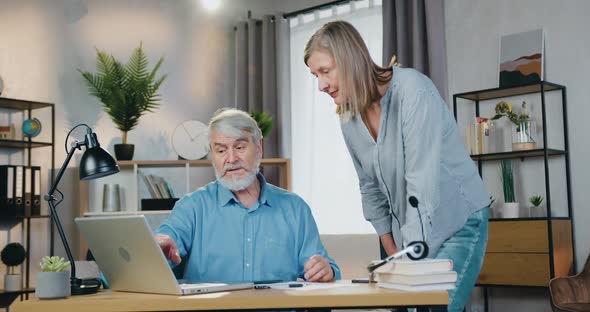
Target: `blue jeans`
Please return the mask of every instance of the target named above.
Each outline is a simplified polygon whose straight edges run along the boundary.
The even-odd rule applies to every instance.
[[[453,270],[457,272],[456,288],[449,291],[449,299],[448,312],[455,312],[463,311],[465,305],[469,299],[481,269],[486,249],[488,237],[488,207],[471,214],[463,228],[445,241],[440,248],[435,258],[450,259],[453,261]]]

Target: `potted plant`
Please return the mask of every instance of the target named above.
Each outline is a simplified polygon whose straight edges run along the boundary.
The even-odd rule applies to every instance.
[[[128,62],[124,65],[111,55],[97,49],[96,74],[79,70],[84,78],[89,90],[90,94],[96,97],[102,102],[104,109],[116,126],[122,133],[122,144],[115,144],[115,155],[118,160],[129,160],[133,158],[134,144],[127,144],[127,133],[136,127],[141,116],[147,112],[152,112],[159,107],[160,95],[157,90],[166,78],[165,74],[156,79],[156,74],[163,61],[163,57],[160,58],[152,70],[148,72],[148,61],[141,44],[135,49]]]
[[[26,256],[26,252],[24,247],[20,243],[14,242],[6,245],[1,252],[1,261],[8,267],[7,272],[4,278],[4,290],[9,291],[17,291],[22,289],[22,277],[20,273],[16,271],[16,267],[24,262]]]
[[[545,211],[539,206],[543,203],[544,197],[539,195],[534,195],[529,198],[529,201],[532,206],[530,207],[530,211],[531,217],[545,217]]]
[[[519,217],[519,203],[516,201],[514,187],[514,178],[512,165],[512,161],[509,159],[505,159],[500,162],[501,175],[503,188],[504,200],[504,204],[501,209],[502,217],[507,218],[515,218]]]
[[[536,125],[527,113],[525,100],[522,102],[520,114],[513,112],[512,103],[501,101],[495,107],[495,111],[496,115],[491,120],[496,120],[502,117],[506,117],[513,123],[512,130],[512,150],[523,150],[534,149],[536,145],[534,138],[536,131]]]
[[[269,135],[273,125],[273,120],[271,116],[269,116],[267,112],[261,112],[263,113],[253,111],[251,112],[250,113],[251,117],[255,120],[262,133],[263,138],[265,138]]]
[[[36,297],[41,299],[62,298],[69,296],[71,291],[70,284],[70,272],[64,270],[70,266],[70,263],[63,258],[58,256],[45,256],[40,263],[41,268],[41,272],[37,273],[37,284],[35,292]]]

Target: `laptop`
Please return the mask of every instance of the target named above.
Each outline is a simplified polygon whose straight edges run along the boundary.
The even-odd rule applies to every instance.
[[[143,215],[130,215],[126,216],[77,217],[75,221],[83,236],[86,240],[98,266],[106,278],[112,290],[122,291],[177,295],[185,295],[253,288],[253,283],[211,283],[179,284],[174,275],[163,253],[155,240],[146,220]]]

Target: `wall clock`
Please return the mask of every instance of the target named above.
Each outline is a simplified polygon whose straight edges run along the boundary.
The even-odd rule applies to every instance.
[[[175,152],[176,152],[180,159],[194,160],[206,157],[209,151],[208,126],[199,121],[193,120],[188,120],[181,123],[176,127],[172,135],[172,145]]]

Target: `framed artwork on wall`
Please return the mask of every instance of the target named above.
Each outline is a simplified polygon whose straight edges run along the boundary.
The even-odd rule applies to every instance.
[[[499,87],[507,87],[523,85],[538,82],[543,80],[544,62],[544,33],[543,29],[538,29],[530,31],[507,35],[501,37],[500,42],[499,75]]]

